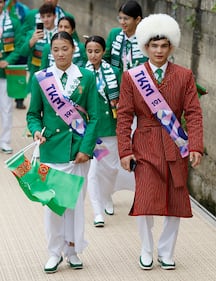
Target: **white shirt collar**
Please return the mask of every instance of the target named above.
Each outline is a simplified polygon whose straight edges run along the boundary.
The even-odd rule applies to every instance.
[[[153,65],[150,61],[149,59],[149,64],[151,68],[153,73],[155,73],[155,71],[159,68],[163,70],[163,74],[161,75],[164,75],[166,71],[168,65],[168,61],[163,65],[160,67]]]
[[[135,37],[135,34],[129,37],[124,33],[125,37],[125,40],[129,40],[131,43]]]
[[[64,72],[69,76],[67,77],[74,78],[72,79],[77,78],[82,76],[82,75],[79,69],[76,65],[72,63],[65,71],[62,70],[57,67],[55,63],[54,65],[56,73],[60,80]]]

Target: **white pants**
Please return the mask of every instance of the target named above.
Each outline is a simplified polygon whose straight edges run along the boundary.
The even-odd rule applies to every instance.
[[[49,255],[61,256],[62,252],[66,256],[70,256],[75,252],[80,254],[87,245],[87,243],[84,239],[84,202],[86,191],[87,179],[86,181],[88,171],[89,169],[90,161],[80,164],[75,164],[71,161],[70,163],[59,164],[45,163],[52,168],[59,170],[64,171],[68,173],[77,175],[85,177],[85,181],[82,189],[79,195],[75,209],[66,209],[65,213],[61,217],[53,212],[46,206],[45,213],[45,230],[48,243],[48,247]],[[70,242],[74,243],[75,247],[68,246]]]
[[[169,259],[173,259],[174,251],[176,243],[179,228],[180,218],[174,217],[168,217],[164,216],[163,230],[159,239],[158,245],[157,250],[158,248],[158,256],[161,257]],[[142,243],[141,255],[144,256],[153,256],[154,245],[152,231],[154,220],[153,216],[139,216],[138,215],[137,220],[139,231],[140,236]]]
[[[105,205],[109,200],[114,190],[116,179],[120,165],[117,146],[117,139],[115,135],[111,137],[106,137],[100,138],[109,151],[109,154],[98,161],[98,160],[94,158],[92,159],[88,176],[88,192],[95,216],[99,214],[104,214]]]
[[[4,143],[10,145],[11,139],[12,120],[13,104],[13,99],[9,97],[8,98],[7,89],[7,83],[6,79],[2,78],[0,78],[0,104],[1,124],[1,129],[0,142],[0,146]]]

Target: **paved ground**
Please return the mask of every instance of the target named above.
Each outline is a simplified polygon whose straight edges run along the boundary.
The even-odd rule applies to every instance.
[[[175,271],[165,271],[159,268],[156,259],[157,255],[155,251],[153,271],[144,271],[139,268],[138,263],[140,251],[140,244],[135,219],[127,215],[133,199],[133,191],[119,191],[114,194],[115,216],[106,216],[106,227],[97,229],[92,226],[92,210],[87,196],[86,203],[86,235],[89,245],[81,256],[84,264],[84,269],[75,271],[68,267],[64,261],[61,265],[57,273],[49,275],[44,274],[43,267],[47,259],[46,243],[44,234],[43,219],[43,208],[40,204],[29,201],[19,187],[14,176],[5,167],[4,162],[8,157],[0,152],[0,192],[1,196],[0,213],[0,281],[7,281],[64,281],[69,280],[82,281],[131,281],[145,280],[150,281],[211,281],[216,280],[216,222],[211,219],[197,206],[193,205],[194,218],[182,220],[175,255],[177,267]],[[14,109],[13,140],[12,144],[15,153],[32,141],[25,137],[25,118],[26,110],[20,110]],[[156,242],[162,226],[162,218],[155,218],[154,234]]]

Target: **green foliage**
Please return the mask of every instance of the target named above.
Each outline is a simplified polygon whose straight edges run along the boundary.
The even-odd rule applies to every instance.
[[[215,3],[211,10],[212,12],[216,12],[216,5]]]
[[[193,29],[195,27],[196,21],[195,14],[193,14],[187,17],[186,18],[186,22],[188,22],[191,26]]]

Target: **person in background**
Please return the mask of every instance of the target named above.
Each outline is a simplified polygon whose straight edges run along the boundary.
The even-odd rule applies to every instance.
[[[27,14],[30,10],[30,8],[26,5],[19,1],[15,0],[10,0],[6,1],[6,7],[8,11],[10,16],[17,18],[21,23],[21,24],[23,23],[25,18]]]
[[[24,22],[22,26],[22,34],[25,36],[26,33],[31,30],[35,30],[36,26],[37,23],[41,22],[40,14],[39,9],[34,9],[30,11],[25,18]],[[52,4],[55,8],[56,19],[55,20],[55,25],[57,28],[57,24],[60,18],[61,18],[64,16],[69,16],[73,18],[75,17],[71,14],[63,10],[58,4],[59,1],[57,0],[43,0],[44,4]],[[72,37],[79,41],[79,38],[77,32],[75,31]]]
[[[18,19],[22,25],[27,14],[30,10],[29,7],[22,3],[22,2],[14,0],[10,0],[6,1],[6,8],[8,11],[10,16],[11,16]],[[24,104],[24,99],[15,99],[17,109],[26,109],[26,107]],[[20,56],[17,62],[15,63],[18,65],[26,65],[27,63],[27,57],[20,55]]]
[[[85,47],[83,43],[73,38],[75,49],[73,56],[73,63],[79,66],[84,66],[87,61],[87,55],[86,57]],[[75,31],[76,25],[74,19],[68,16],[63,16],[65,17],[60,18],[58,22],[58,27],[57,25],[58,32],[64,31],[68,32],[71,36]],[[51,53],[50,44],[46,44],[44,47],[42,56],[41,69],[45,68],[54,64],[54,59]]]
[[[116,108],[119,97],[120,73],[118,68],[112,66],[104,60],[102,59],[104,54],[106,45],[104,39],[99,36],[95,35],[89,37],[86,41],[85,46],[88,59],[86,66],[86,68],[92,71],[95,76],[99,99],[99,115],[100,121],[97,132],[99,137],[109,151],[109,154],[104,157],[99,161],[95,158],[92,159],[90,169],[88,176],[88,190],[94,213],[94,224],[96,227],[100,226],[104,226],[104,209],[107,214],[112,215],[114,211],[108,207],[111,200],[111,197],[120,165],[117,149],[116,126],[117,115],[116,114]]]
[[[144,62],[148,59],[140,50],[138,46],[136,37],[135,32],[137,26],[143,17],[142,12],[142,8],[138,2],[129,0],[123,3],[120,7],[118,11],[118,16],[117,18],[121,27],[113,28],[108,35],[106,42],[106,51],[103,58],[109,63],[114,66],[120,69],[121,74],[128,69],[132,68]],[[114,192],[124,189],[128,189],[134,191],[134,175],[128,173],[122,169],[119,169],[119,174],[116,181],[116,185],[114,189]],[[110,211],[111,214],[114,210],[114,207],[112,198],[111,196],[107,207]],[[136,118],[135,116],[132,126],[134,131],[136,125]]]
[[[95,83],[95,78],[91,72],[72,63],[72,58],[75,48],[72,37],[66,32],[59,32],[52,37],[51,44],[51,49],[55,60],[55,64],[47,69],[37,72],[32,79],[32,91],[30,105],[27,114],[27,121],[28,127],[35,141],[40,139],[40,161],[55,169],[76,175],[83,176],[85,181],[79,196],[75,209],[66,209],[64,216],[59,216],[53,212],[48,208],[45,209],[45,228],[48,245],[49,258],[44,268],[45,273],[52,273],[57,271],[59,265],[63,260],[63,255],[72,269],[79,269],[83,268],[83,264],[78,256],[88,244],[84,239],[84,202],[86,191],[87,178],[90,162],[96,142],[97,137],[98,113],[98,96]],[[69,126],[62,113],[60,107],[54,109],[53,103],[49,96],[48,89],[40,86],[40,79],[41,75],[46,77],[51,85],[55,85],[56,94],[63,104],[67,103],[67,109],[71,112],[77,112],[79,116],[79,126],[74,126],[78,123],[72,121],[78,120],[76,115],[73,119]],[[41,133],[43,128],[46,128],[42,136]]]
[[[200,164],[203,152],[203,134],[202,115],[192,71],[176,64],[169,62],[168,58],[179,44],[181,35],[178,23],[171,16],[164,14],[153,14],[142,20],[135,31],[138,44],[144,55],[149,56],[149,61],[133,69],[123,72],[118,111],[117,130],[118,148],[122,166],[126,170],[130,170],[130,161],[134,159],[137,163],[135,174],[136,185],[134,201],[129,215],[136,216],[142,245],[139,264],[142,269],[148,270],[153,268],[153,260],[154,244],[152,232],[154,221],[154,216],[164,216],[163,229],[157,247],[158,255],[157,259],[162,269],[175,269],[174,253],[181,217],[186,218],[192,217],[191,205],[187,187],[188,169],[188,159],[194,168]],[[137,116],[137,126],[131,142],[131,126],[134,114]],[[186,121],[187,135],[181,125],[181,117],[183,113]]]
[[[13,102],[13,98],[8,97],[7,90],[7,85],[5,73],[5,68],[11,64],[15,64],[18,59],[20,55],[21,35],[20,22],[9,15],[8,11],[4,10],[5,2],[6,1],[0,0],[0,106],[1,122],[2,126],[1,127],[0,144],[0,148],[3,152],[8,154],[13,152],[13,149],[11,147],[11,134],[12,124]]]
[[[136,66],[143,62],[147,61],[147,57],[143,55],[139,48],[137,44],[137,40],[135,34],[136,28],[139,23],[142,19],[142,9],[137,1],[127,1],[121,5],[119,9],[117,18],[121,26],[116,28],[111,29],[106,41],[106,51],[104,55],[104,59],[112,65],[119,68],[122,72],[126,70]]]
[[[57,32],[57,28],[55,26],[55,17],[56,19],[55,11],[55,7],[51,4],[46,3],[42,5],[39,9],[40,14],[40,18],[43,24],[43,25],[42,29],[38,27],[33,31],[31,31],[27,34],[25,42],[22,47],[21,52],[25,54],[28,56],[29,81],[28,79],[28,93],[31,92],[32,78],[34,73],[40,69],[43,49],[46,44],[51,42],[51,39],[53,35]]]

